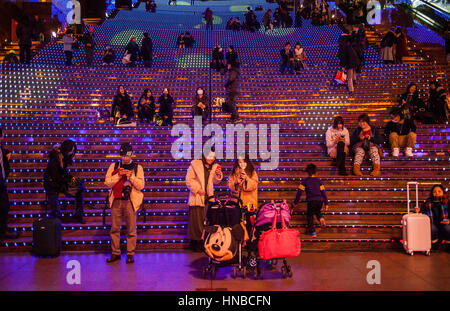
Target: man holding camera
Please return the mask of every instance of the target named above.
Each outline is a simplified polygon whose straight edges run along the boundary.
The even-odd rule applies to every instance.
[[[122,214],[127,227],[127,258],[126,263],[129,264],[134,262],[133,258],[136,246],[136,226],[137,212],[140,208],[142,204],[144,196],[142,190],[145,186],[144,172],[142,166],[132,161],[132,146],[128,143],[123,143],[120,148],[121,161],[117,163],[112,163],[107,172],[105,180],[105,184],[111,188],[109,196],[109,205],[111,209],[112,224],[110,233],[112,241],[112,253],[111,257],[107,259],[107,263],[111,263],[120,260],[120,228],[122,224]]]

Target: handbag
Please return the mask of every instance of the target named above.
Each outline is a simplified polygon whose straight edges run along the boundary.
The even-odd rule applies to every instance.
[[[277,230],[276,226],[276,222],[279,210],[278,210],[276,215],[274,217],[272,228],[262,234],[258,243],[259,254],[262,259],[265,260],[273,259],[277,258],[294,257],[299,255],[301,251],[301,244],[299,236],[299,231],[295,229],[288,229],[285,224],[283,216],[281,218],[282,228]]]
[[[340,84],[344,84],[346,82],[347,78],[347,76],[344,71],[340,70],[337,71],[339,72],[337,72],[335,77],[335,81]]]
[[[131,61],[131,54],[125,54],[124,59],[123,57],[122,62],[124,65],[130,63]]]
[[[84,191],[84,184],[80,179],[76,178],[74,178],[69,182],[67,186],[67,190],[65,192],[66,195],[74,197],[80,192]]]

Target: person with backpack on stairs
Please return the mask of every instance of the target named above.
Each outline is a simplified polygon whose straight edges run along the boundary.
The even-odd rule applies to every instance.
[[[143,203],[144,195],[142,191],[145,186],[145,180],[143,167],[132,160],[133,150],[131,144],[127,143],[123,143],[120,147],[120,153],[121,161],[117,163],[112,163],[109,167],[105,179],[105,185],[111,189],[108,198],[109,207],[111,208],[111,215],[112,223],[110,232],[112,253],[111,257],[106,260],[107,263],[111,263],[121,259],[120,243],[120,229],[124,218],[127,229],[127,256],[126,263],[130,264],[134,262],[133,257],[135,253],[136,243],[137,228],[136,224],[137,220],[137,212]]]

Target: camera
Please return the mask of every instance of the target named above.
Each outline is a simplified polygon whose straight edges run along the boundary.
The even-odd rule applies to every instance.
[[[122,192],[122,200],[130,200],[130,196],[132,189],[132,187],[128,185],[126,186],[124,186]]]

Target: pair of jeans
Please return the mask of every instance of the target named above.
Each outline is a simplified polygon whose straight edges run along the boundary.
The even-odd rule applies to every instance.
[[[436,240],[440,238],[447,241],[450,240],[450,224],[439,224],[439,226],[438,226],[433,223],[431,223],[431,238],[432,240]]]
[[[121,255],[120,246],[120,231],[123,219],[125,220],[127,231],[126,241],[127,247],[127,255],[134,256],[136,247],[137,225],[136,226],[137,218],[137,213],[134,209],[130,200],[114,199],[111,209],[111,213],[112,223],[110,232],[111,240],[112,254],[117,255]]]
[[[60,213],[60,208],[58,202],[58,197],[59,193],[47,193],[47,198],[48,204],[50,207],[51,212],[52,216],[57,217],[59,217]],[[66,193],[65,194],[66,197],[70,197],[75,198],[75,217],[79,217],[83,215],[84,208],[83,193],[84,192],[80,191],[74,196],[72,196]]]

